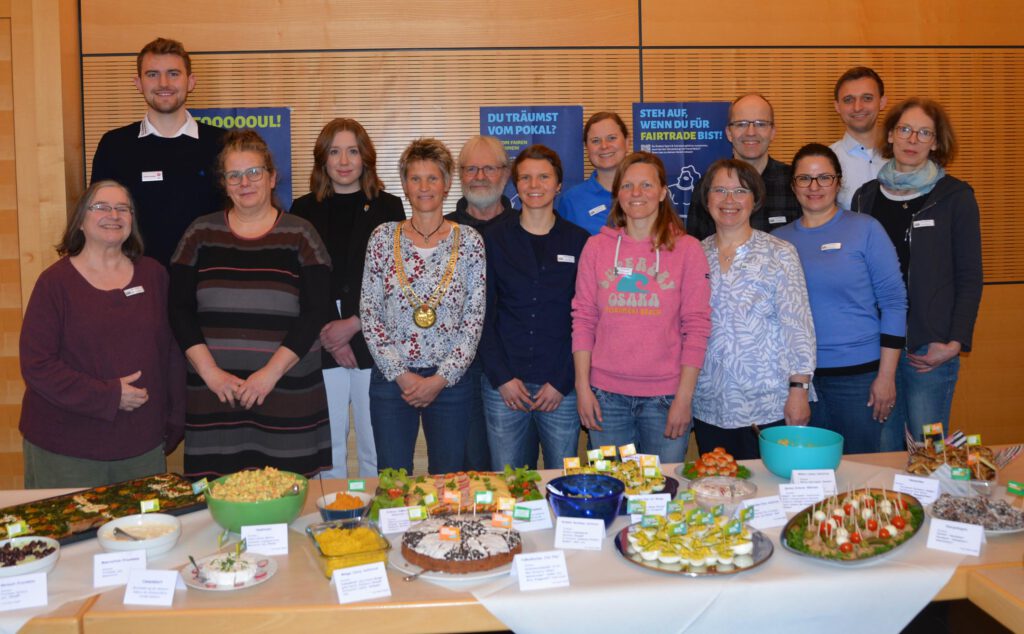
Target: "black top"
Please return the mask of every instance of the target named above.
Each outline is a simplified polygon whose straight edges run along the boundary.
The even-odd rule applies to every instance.
[[[481,220],[468,213],[468,200],[464,197],[460,198],[456,205],[456,211],[444,216],[446,220],[472,227],[478,230],[483,234],[485,230],[501,221],[513,216],[517,216],[518,212],[511,206],[511,201],[503,195],[501,198],[501,202],[503,209],[502,213],[488,220]]]
[[[178,242],[191,222],[201,216],[224,208],[225,200],[216,172],[216,159],[222,144],[224,130],[198,122],[199,138],[195,139],[184,135],[172,138],[165,138],[154,135],[139,137],[140,121],[104,133],[97,147],[92,164],[91,183],[112,178],[127,187],[135,200],[137,221],[143,240],[146,254],[167,267]]]
[[[359,315],[359,306],[366,251],[370,235],[376,227],[386,222],[404,220],[406,216],[401,200],[396,196],[382,191],[374,201],[368,201],[362,192],[351,194],[333,194],[318,203],[313,193],[306,194],[293,202],[291,213],[308,220],[316,229],[325,243],[332,260],[331,283],[331,302],[334,309],[340,301],[340,317],[344,319]],[[374,366],[362,332],[357,332],[350,342],[359,367],[365,369]],[[325,350],[322,356],[323,368],[339,367],[332,355]]]
[[[801,210],[790,185],[791,177],[790,166],[774,159],[769,156],[767,165],[761,175],[766,189],[766,196],[762,208],[751,215],[750,222],[752,228],[766,232],[770,232],[800,217]],[[698,195],[703,177],[695,183],[686,223],[687,233],[700,240],[715,233],[715,223]]]
[[[923,207],[926,197],[922,196],[904,201],[891,200],[882,194],[877,197],[874,209],[871,213],[882,225],[895,247],[899,261],[904,283],[906,286],[910,260],[910,246],[909,239],[912,217]]]

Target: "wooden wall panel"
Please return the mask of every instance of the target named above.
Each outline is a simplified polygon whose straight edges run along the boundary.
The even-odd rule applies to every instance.
[[[815,49],[772,48],[768,49],[661,49],[643,52],[645,100],[730,100],[748,91],[759,91],[773,103],[778,133],[770,151],[775,158],[788,163],[798,147],[812,140],[829,144],[842,136],[844,128],[833,108],[833,81],[848,67],[863,64],[878,70],[885,82],[889,105],[914,94],[936,98],[948,108],[961,145],[959,156],[948,168],[949,172],[973,185],[982,211],[982,234],[986,282],[1024,281],[1024,223],[1019,222],[1022,209],[1018,188],[1005,186],[1017,181],[1018,165],[1008,158],[1016,152],[1016,135],[1005,134],[1006,123],[1016,117],[1024,97],[1024,86],[1018,79],[1024,75],[1024,49],[851,49],[847,48]]]
[[[195,107],[229,106],[292,106],[293,190],[296,197],[308,191],[308,178],[312,165],[312,147],[319,130],[331,117],[346,116],[358,119],[370,132],[378,152],[378,171],[390,192],[402,195],[397,169],[398,158],[409,141],[420,136],[435,136],[445,141],[456,156],[466,138],[479,132],[479,107],[488,105],[585,104],[585,117],[595,108],[617,110],[628,117],[635,95],[639,94],[638,57],[635,51],[559,50],[538,54],[527,51],[468,51],[213,55],[195,56],[193,64],[199,83],[188,104]],[[135,73],[134,57],[88,57],[84,59],[86,153],[89,170],[96,144],[105,130],[140,118],[145,106],[128,79]],[[596,67],[620,80],[607,83],[589,72]],[[445,207],[450,211],[461,194],[456,181]],[[260,77],[259,81],[237,82],[238,77]]]
[[[1024,17],[1024,5],[1017,0],[903,0],[897,3],[886,0],[820,0],[816,1],[796,0],[733,0],[729,3],[697,2],[681,4],[676,0],[643,0],[643,46],[680,46],[703,47],[736,46],[834,46],[1016,46],[1024,44],[1024,34],[1019,27]]]
[[[82,2],[83,54],[106,54],[137,50],[154,37],[161,36],[184,40],[191,51],[216,52],[241,51],[348,50],[391,48],[414,49],[511,47],[608,47],[637,45],[638,2],[618,0],[518,0],[514,2],[483,2],[479,0],[380,0],[365,2],[358,0],[290,0],[286,2],[177,0],[171,12],[153,11],[152,4],[133,0],[86,0]]]

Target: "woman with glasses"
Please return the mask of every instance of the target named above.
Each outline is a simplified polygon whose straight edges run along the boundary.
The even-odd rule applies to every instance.
[[[166,472],[165,456],[181,441],[184,422],[184,360],[173,339],[167,318],[167,275],[162,265],[142,255],[143,247],[128,189],[113,180],[93,182],[78,202],[69,219],[57,251],[61,258],[40,275],[29,300],[20,335],[20,364],[25,385],[19,429],[23,437],[25,488],[93,487]]]
[[[189,362],[184,472],[191,477],[217,476],[249,468],[273,467],[307,475],[331,467],[331,443],[328,413],[321,372],[320,330],[331,317],[329,255],[315,229],[305,220],[284,212],[273,196],[277,175],[270,151],[258,133],[249,130],[227,133],[217,162],[231,204],[227,210],[195,219],[180,241],[171,262],[171,320],[175,335]]]
[[[934,100],[914,97],[902,102],[887,113],[884,125],[886,140],[882,155],[889,159],[875,180],[865,184],[854,195],[851,209],[872,215],[880,221],[895,246],[908,296],[908,308],[905,350],[901,353],[897,374],[897,405],[883,429],[882,452],[904,449],[904,423],[919,437],[923,425],[940,422],[948,434],[950,409],[959,371],[959,352],[969,351],[982,292],[982,268],[979,208],[971,186],[945,173],[945,167],[956,154],[957,142],[946,110]]]
[[[358,313],[366,248],[371,231],[384,222],[402,220],[405,216],[401,199],[382,190],[384,186],[376,171],[376,150],[364,127],[353,119],[339,118],[331,121],[322,129],[314,144],[314,163],[310,178],[311,192],[295,201],[290,213],[307,220],[315,227],[326,245],[332,262],[330,298],[334,318],[321,329],[323,375],[330,415],[334,466],[324,477],[348,478],[347,466],[350,404],[358,456],[358,474],[362,477],[377,476],[377,471],[369,402],[370,369],[373,361],[363,336]]]
[[[664,165],[656,155],[640,151],[629,155],[622,163],[612,186],[615,198],[608,226],[587,241],[580,258],[573,308],[573,354],[575,363],[577,406],[583,426],[589,430],[591,447],[633,443],[640,453],[657,454],[662,462],[682,462],[689,440],[694,385],[705,358],[705,349],[711,326],[709,319],[707,264],[698,242],[687,234],[669,198]]]
[[[421,419],[427,445],[429,474],[463,471],[471,408],[472,386],[465,374],[476,353],[484,319],[486,299],[486,270],[483,239],[476,230],[443,218],[443,203],[451,185],[454,160],[445,145],[436,139],[415,140],[402,153],[399,166],[403,189],[413,214],[407,221],[383,223],[373,231],[367,248],[360,311],[364,335],[376,365],[371,374],[370,401],[378,468],[403,468],[412,473],[414,449]]]
[[[613,112],[603,111],[593,114],[584,125],[584,141],[588,158],[594,169],[589,179],[566,192],[559,200],[559,212],[563,217],[584,229],[593,236],[607,224],[613,201],[611,189],[618,168],[628,152],[629,131],[619,115]]]
[[[707,352],[694,397],[694,423],[697,442],[702,453],[720,445],[738,459],[759,458],[758,437],[750,428],[753,423],[762,428],[780,425],[806,425],[810,419],[810,383],[815,364],[815,332],[799,255],[791,244],[751,227],[750,217],[764,202],[765,188],[759,173],[743,160],[729,159],[716,161],[708,168],[698,193],[715,223],[715,233],[701,242],[710,272],[712,329]]]
[[[879,451],[882,426],[896,402],[895,372],[906,329],[906,295],[895,250],[881,225],[870,216],[844,211],[836,201],[842,182],[842,171],[837,155],[826,146],[814,143],[803,146],[794,157],[792,187],[802,210],[802,217],[772,234],[795,245],[803,267],[815,328],[817,347],[817,365],[813,379],[817,400],[811,404],[811,425],[830,429],[844,436],[844,453],[869,453]]]

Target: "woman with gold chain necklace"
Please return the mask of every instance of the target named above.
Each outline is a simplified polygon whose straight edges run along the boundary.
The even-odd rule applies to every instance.
[[[403,189],[412,209],[411,219],[383,224],[372,233],[367,250],[360,309],[363,332],[376,365],[371,376],[370,405],[378,468],[404,468],[412,472],[414,447],[421,417],[428,450],[428,469],[431,474],[463,470],[465,440],[469,423],[472,385],[461,379],[475,355],[483,324],[486,297],[484,244],[476,230],[444,220],[442,206],[450,187],[454,162],[448,149],[437,139],[420,139],[407,146],[399,161]]]

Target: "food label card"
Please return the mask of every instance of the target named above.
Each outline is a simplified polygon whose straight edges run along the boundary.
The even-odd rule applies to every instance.
[[[331,583],[334,583],[339,604],[343,604],[390,596],[391,592],[384,562],[377,562],[369,564],[333,570]]]
[[[927,505],[932,503],[940,496],[940,480],[928,477],[921,477],[903,474],[894,474],[893,485],[893,490],[897,492],[912,495],[918,499],[922,504]]]
[[[99,553],[94,555],[94,588],[109,586],[126,585],[131,570],[146,569],[147,561],[145,549],[130,551]]]
[[[380,509],[378,523],[381,532],[385,534],[400,533],[405,532],[414,523],[410,518],[410,509],[419,507],[398,507],[400,508]]]
[[[563,549],[590,550],[598,551],[602,549],[605,536],[605,528],[604,521],[599,519],[558,517],[556,524],[554,544],[556,548]]]
[[[268,556],[283,555],[288,555],[288,537],[287,524],[281,523],[277,524],[246,526],[241,526],[241,538],[246,541],[248,551]]]
[[[513,571],[518,578],[520,591],[530,591],[569,586],[569,579],[564,552],[560,550],[515,555]]]
[[[825,498],[824,490],[821,484],[816,483],[812,484],[780,484],[778,488],[783,509],[787,513],[795,513],[799,512],[805,508],[821,501]]]
[[[513,527],[520,532],[527,532],[550,529],[553,527],[550,511],[546,501],[542,500],[527,501],[520,502],[515,505],[513,512],[521,508],[529,509],[530,513],[529,520],[522,520],[517,518],[513,518]]]
[[[979,556],[984,536],[984,528],[980,525],[962,523],[943,520],[931,517],[927,544],[928,548],[964,555]]]
[[[174,592],[179,575],[177,570],[142,570],[130,570],[123,601],[125,605],[171,606],[173,602]]]
[[[835,471],[830,469],[796,470],[794,469],[791,474],[791,484],[821,484],[825,496],[835,495],[837,491],[835,475]]]
[[[26,608],[46,606],[48,602],[47,585],[47,573],[41,572],[0,579],[0,611],[16,610]]]
[[[647,494],[626,496],[630,503],[644,501],[644,509],[639,513],[631,513],[631,523],[638,523],[644,515],[666,515],[668,502],[670,501],[671,495],[667,493],[658,493],[656,494]]]
[[[741,509],[745,510],[750,509],[754,514],[753,518],[746,520],[748,524],[758,529],[766,529],[786,525],[787,519],[780,496],[766,496],[743,501]]]

